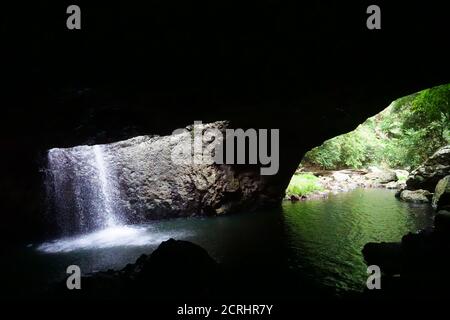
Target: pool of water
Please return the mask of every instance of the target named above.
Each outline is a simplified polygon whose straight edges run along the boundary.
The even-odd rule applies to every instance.
[[[363,290],[367,277],[367,268],[361,253],[364,245],[369,242],[387,242],[400,241],[403,235],[423,229],[431,227],[433,222],[433,211],[428,205],[420,204],[410,204],[397,200],[394,196],[394,192],[381,189],[358,189],[350,192],[331,196],[325,200],[315,200],[298,203],[284,202],[283,207],[284,224],[288,241],[290,265],[305,270],[307,276],[319,280],[320,284],[340,290]]]
[[[237,214],[219,217],[188,218],[158,221],[147,225],[115,227],[75,237],[51,240],[44,243],[31,244],[26,247],[11,249],[10,263],[6,265],[14,275],[14,283],[10,283],[22,296],[37,293],[50,283],[63,279],[68,265],[77,264],[86,273],[109,269],[119,269],[135,261],[142,253],[151,253],[162,241],[172,238],[191,241],[204,247],[214,259],[231,268],[260,267],[270,270],[284,270],[291,275],[306,279],[315,286],[330,289],[337,293],[344,291],[359,291],[363,289],[366,278],[366,269],[361,252],[365,243],[373,241],[399,241],[403,234],[432,226],[433,214],[428,205],[413,205],[398,201],[392,191],[377,189],[358,189],[347,193],[332,195],[328,198],[295,203],[285,202],[278,208],[267,211]]]

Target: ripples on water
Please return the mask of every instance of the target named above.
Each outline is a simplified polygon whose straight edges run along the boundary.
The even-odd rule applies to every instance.
[[[333,195],[326,199],[293,203],[284,201],[281,208],[266,212],[256,212],[216,217],[175,219],[155,222],[145,226],[131,226],[110,228],[85,235],[51,241],[24,249],[19,254],[15,272],[24,274],[25,285],[45,286],[50,282],[66,277],[66,267],[71,264],[79,265],[83,273],[109,269],[121,269],[128,263],[134,262],[139,255],[152,252],[161,242],[171,238],[188,240],[198,244],[206,249],[215,260],[227,265],[272,270],[282,265],[285,271],[294,277],[298,275],[310,279],[314,286],[330,288],[338,292],[344,290],[362,290],[367,278],[365,265],[361,252],[365,243],[376,241],[399,241],[404,234],[432,225],[432,210],[426,205],[409,205],[394,198],[394,192],[380,189],[368,189]],[[298,287],[292,278],[293,287]],[[30,266],[34,272],[29,272]]]
[[[367,278],[366,267],[361,252],[364,245],[369,242],[394,241],[400,241],[403,235],[431,226],[433,214],[428,205],[413,205],[402,202],[394,198],[394,192],[380,189],[358,189],[351,192],[331,196],[325,200],[315,200],[294,203],[288,202],[283,202],[283,208],[288,245],[292,252],[290,264],[295,267],[304,268],[311,278],[321,279],[321,284],[341,290],[362,290]]]

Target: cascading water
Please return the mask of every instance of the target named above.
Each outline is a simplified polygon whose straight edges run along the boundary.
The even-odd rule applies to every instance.
[[[56,252],[122,246],[141,246],[163,238],[175,237],[180,234],[165,230],[157,230],[149,221],[161,218],[170,218],[202,213],[203,205],[211,209],[223,198],[218,196],[226,183],[227,175],[215,166],[191,164],[187,161],[177,164],[172,161],[174,149],[189,150],[192,138],[191,131],[169,136],[140,136],[109,144],[66,148],[55,148],[48,151],[48,161],[46,171],[46,185],[49,205],[47,214],[50,234],[56,234],[62,238],[41,244],[38,249],[47,252]],[[180,157],[185,160],[189,159],[189,155],[181,152]],[[210,188],[212,192],[204,192]]]
[[[116,218],[113,211],[111,200],[111,194],[110,185],[108,181],[107,172],[107,168],[105,164],[102,148],[98,145],[93,146],[93,150],[95,157],[95,162],[98,174],[100,188],[102,196],[103,204],[103,211],[101,211],[102,217],[102,224],[108,227],[116,225]]]
[[[48,155],[47,180],[47,191],[51,208],[50,212],[58,227],[63,238],[40,244],[38,250],[49,253],[68,252],[76,250],[95,250],[99,248],[108,248],[124,246],[143,246],[159,243],[171,237],[185,236],[179,232],[173,232],[161,231],[151,225],[139,225],[131,226],[125,224],[137,220],[130,219],[134,212],[130,207],[130,199],[124,194],[124,190],[133,190],[130,186],[131,182],[142,183],[138,180],[124,180],[124,168],[127,164],[141,168],[142,159],[135,156],[140,152],[133,152],[127,162],[123,160],[124,154],[119,152],[110,145],[95,145],[61,149],[57,148],[49,150]],[[127,171],[132,176],[135,171]]]
[[[66,149],[51,149],[48,153],[48,167],[49,179],[47,183],[48,191],[53,207],[54,214],[58,226],[64,234],[84,232],[116,226],[121,224],[122,220],[116,206],[117,199],[119,192],[115,186],[113,174],[107,161],[104,150],[104,146],[100,145],[82,146]]]

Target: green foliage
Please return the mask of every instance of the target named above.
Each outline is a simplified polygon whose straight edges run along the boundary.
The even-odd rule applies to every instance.
[[[430,156],[439,148],[450,143],[450,83],[422,91],[418,93],[398,99],[387,108],[374,117],[368,119],[352,132],[327,140],[320,146],[313,149],[306,154],[303,162],[321,167],[325,169],[358,168],[373,165],[403,168],[412,168],[417,166]]]
[[[312,163],[328,170],[340,168],[360,168],[373,161],[378,160],[378,156],[381,152],[381,146],[376,142],[377,138],[374,130],[364,126],[359,126],[355,131],[331,139],[327,141],[322,145],[313,149],[305,155],[304,162]]]
[[[297,174],[292,177],[287,189],[286,192],[287,195],[296,195],[301,196],[309,194],[316,191],[323,191],[323,188],[319,185],[318,181],[319,179],[315,176],[311,174],[306,173],[304,174]]]
[[[340,161],[341,157],[341,143],[339,137],[336,137],[325,142],[319,147],[317,147],[308,152],[305,156],[306,161],[314,163],[326,169],[331,169],[335,168]]]

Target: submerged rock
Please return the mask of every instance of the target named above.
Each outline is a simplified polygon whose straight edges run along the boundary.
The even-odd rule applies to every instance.
[[[447,176],[440,180],[436,186],[432,201],[432,207],[438,210],[443,209],[449,209],[450,211],[450,175]]]
[[[432,195],[429,191],[419,189],[421,190],[413,190],[415,191],[407,190],[403,190],[400,194],[400,199],[401,199],[407,202],[420,203],[429,203],[432,196]]]
[[[439,180],[450,174],[450,145],[441,148],[436,152],[420,166],[418,168],[411,172],[407,180],[407,188],[410,190],[422,189],[434,192],[436,186]]]
[[[405,189],[406,188],[401,188],[397,190],[395,194],[395,197],[400,199],[402,193]]]

